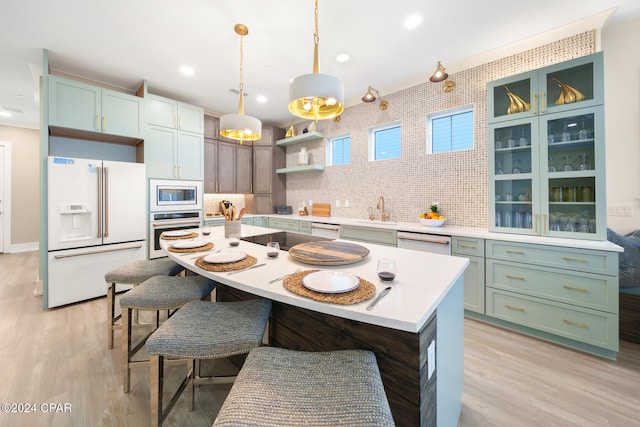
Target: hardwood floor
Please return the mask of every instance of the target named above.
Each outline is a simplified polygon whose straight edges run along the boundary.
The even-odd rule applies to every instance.
[[[120,366],[120,333],[116,332],[116,344],[113,350],[106,349],[106,301],[102,298],[43,312],[41,297],[32,296],[37,269],[37,253],[17,253],[0,255],[0,377],[0,403],[29,404],[36,413],[12,413],[0,412],[0,426],[145,426],[149,424],[148,371],[144,368],[132,371],[131,393],[123,394]],[[465,382],[459,427],[514,426],[640,426],[640,345],[622,341],[617,362],[605,360],[467,319],[465,323]],[[210,426],[230,386],[201,386],[196,393],[196,409],[188,413],[186,396],[181,398],[165,423],[166,426]],[[175,386],[180,367],[170,367],[166,372],[173,373],[168,382]]]

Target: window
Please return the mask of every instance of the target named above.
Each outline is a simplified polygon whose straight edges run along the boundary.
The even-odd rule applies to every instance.
[[[327,165],[335,165],[350,164],[350,135],[342,135],[327,139]]]
[[[428,142],[428,152],[433,153],[437,153],[473,149],[473,106],[468,106],[459,108],[429,115],[427,116]]]
[[[369,129],[369,161],[397,158],[400,158],[401,148],[401,129],[399,121],[394,123],[375,127]]]

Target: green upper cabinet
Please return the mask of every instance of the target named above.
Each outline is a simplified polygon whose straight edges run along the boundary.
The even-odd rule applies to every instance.
[[[153,94],[147,94],[145,100],[146,104],[147,124],[177,129],[188,132],[200,134],[204,134],[204,111],[202,108]]]
[[[106,134],[142,139],[144,134],[143,127],[143,99],[139,97],[52,75],[49,75],[49,125],[52,126],[82,131]]]
[[[487,86],[487,115],[489,123],[561,112],[577,108],[583,108],[603,104],[604,100],[603,75],[603,52],[593,54],[540,69],[490,82]]]
[[[147,94],[145,99],[146,107],[147,127],[144,150],[147,169],[147,176],[151,178],[161,178],[195,180],[203,180],[204,168],[204,112],[201,108],[152,94]]]
[[[488,124],[489,218],[489,231],[605,241],[607,228],[606,207],[604,119],[602,67],[602,54],[595,54],[530,73],[533,79],[527,80],[515,75],[506,85],[512,93],[526,93],[525,88],[537,78],[544,82],[545,91],[534,105],[538,112],[524,111],[495,119]],[[564,104],[556,104],[558,96],[569,96],[567,90],[562,94],[547,84],[548,79],[557,86],[557,81],[578,87],[584,99]],[[508,79],[489,83],[487,88],[488,104],[493,100]]]

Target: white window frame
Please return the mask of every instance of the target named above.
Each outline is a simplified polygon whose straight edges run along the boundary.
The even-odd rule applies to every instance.
[[[333,159],[334,141],[340,139],[349,138],[349,151],[351,147],[350,143],[351,143],[350,133],[347,133],[339,135],[333,136],[326,139],[326,160],[325,164],[328,166],[338,166],[351,164],[350,154],[349,157],[349,163],[342,163],[338,165],[333,165]]]
[[[368,159],[371,163],[371,161],[380,161],[398,159],[402,156],[402,130],[400,121],[394,121],[396,122],[389,123],[382,125],[375,126],[368,129]],[[400,128],[400,140],[399,142],[400,154],[397,158],[383,159],[375,159],[375,132],[382,131],[396,127]]]
[[[426,149],[428,154],[439,154],[457,151],[465,151],[474,149],[475,143],[475,126],[472,125],[471,147],[461,150],[452,150],[435,153],[433,151],[432,128],[432,122],[433,120],[468,112],[472,112],[472,122],[475,122],[475,116],[474,105],[471,104],[429,114],[426,115],[426,125],[427,133],[426,137],[427,145]]]

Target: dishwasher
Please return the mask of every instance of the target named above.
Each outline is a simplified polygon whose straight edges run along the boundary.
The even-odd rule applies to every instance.
[[[438,254],[451,255],[451,236],[437,235],[424,233],[402,232],[397,232],[397,247]]]
[[[325,237],[333,239],[338,239],[340,234],[340,229],[339,225],[334,224],[318,223],[311,223],[311,234],[315,236]]]

